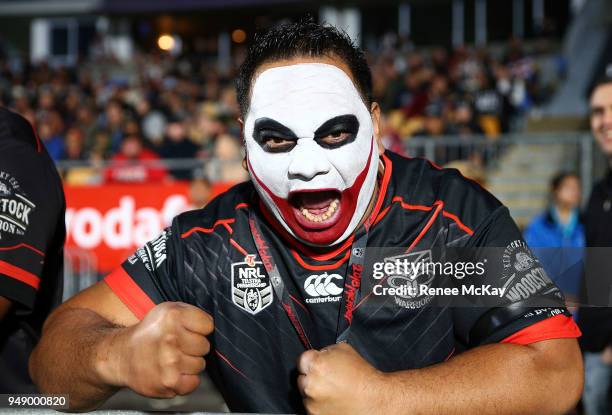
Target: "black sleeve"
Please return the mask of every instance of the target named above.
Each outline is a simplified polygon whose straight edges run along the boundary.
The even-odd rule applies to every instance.
[[[43,268],[46,262],[52,261],[51,255],[58,255],[50,247],[63,231],[63,220],[64,202],[61,183],[53,165],[46,153],[29,144],[15,140],[3,139],[0,143],[0,295],[28,309],[32,308],[43,277]]]
[[[500,206],[476,228],[465,249],[471,262],[482,265],[484,272],[481,276],[466,278],[459,281],[459,285],[489,286],[500,290],[497,296],[469,295],[461,297],[462,303],[457,305],[453,310],[456,337],[463,344],[470,347],[488,343],[498,342],[523,329],[547,318],[561,314],[570,315],[565,308],[563,295],[548,276],[523,239],[520,231],[510,216],[507,207]]]
[[[137,250],[134,254],[124,261],[122,265],[104,279],[107,284],[124,303],[141,320],[151,308],[160,303],[168,301],[180,301],[187,302],[179,285],[179,280],[182,274],[183,257],[180,237],[175,220],[172,226],[165,229],[160,235]]]

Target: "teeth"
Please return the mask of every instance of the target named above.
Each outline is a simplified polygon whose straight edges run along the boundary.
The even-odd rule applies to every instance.
[[[336,211],[339,205],[339,201],[340,200],[336,199],[331,202],[326,211],[322,214],[318,215],[314,215],[309,212],[305,207],[300,210],[303,216],[309,220],[315,222],[321,222],[326,220],[330,218]]]

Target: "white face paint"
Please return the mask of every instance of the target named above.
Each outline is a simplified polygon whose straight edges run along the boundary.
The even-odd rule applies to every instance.
[[[353,82],[345,72],[332,64],[307,63],[267,69],[254,80],[249,108],[244,128],[249,170],[253,183],[264,202],[277,219],[290,234],[311,245],[332,245],[343,241],[351,235],[365,214],[375,187],[379,155],[377,146],[374,141],[372,118]]]

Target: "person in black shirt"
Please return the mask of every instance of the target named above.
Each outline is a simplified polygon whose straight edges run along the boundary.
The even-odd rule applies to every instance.
[[[28,358],[38,339],[44,321],[55,306],[61,302],[63,282],[62,278],[65,204],[61,181],[53,163],[31,126],[24,118],[0,106],[0,393],[34,393],[36,389],[28,373]]]
[[[257,36],[240,71],[237,87],[241,111],[249,182],[238,184],[201,209],[179,215],[161,235],[141,248],[99,284],[77,295],[49,318],[43,337],[32,358],[32,376],[44,392],[69,393],[73,409],[93,409],[122,386],[147,396],[165,397],[188,393],[198,386],[199,374],[205,366],[232,411],[278,413],[561,413],[573,407],[581,392],[581,358],[576,339],[580,333],[562,304],[564,299],[525,244],[507,209],[496,198],[452,169],[440,169],[425,160],[401,158],[380,145],[380,107],[371,101],[371,75],[362,52],[338,30],[307,21],[279,26]],[[462,294],[460,307],[451,304],[435,291],[471,286],[458,267],[448,279],[435,279],[426,271],[375,279],[369,253],[382,248],[384,261],[451,257],[455,249],[469,249],[475,262],[486,266],[477,283],[494,288],[498,299],[489,304],[477,295]],[[398,289],[417,282],[427,290],[411,294],[379,294],[378,289]]]
[[[606,176],[593,187],[585,214],[585,233],[588,250],[582,296],[581,301],[583,305],[579,313],[579,324],[584,334],[580,343],[584,352],[585,364],[585,386],[583,398],[586,414],[591,415],[611,414],[612,410],[609,399],[609,391],[612,381],[612,264],[609,249],[612,245],[612,78],[607,77],[598,81],[594,87],[590,96],[590,112],[591,130],[598,144],[610,163]]]

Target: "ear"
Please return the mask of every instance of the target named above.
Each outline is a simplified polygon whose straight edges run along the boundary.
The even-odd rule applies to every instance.
[[[380,154],[384,153],[385,149],[382,142],[381,119],[380,107],[377,102],[373,102],[371,106],[371,114],[373,126],[374,138],[378,147],[379,153]]]
[[[240,116],[237,120],[240,126],[240,136],[241,138],[244,155],[243,156],[242,163],[241,163],[244,170],[248,172],[247,155],[246,145],[244,135],[244,120]]]
[[[242,139],[244,145],[244,121],[241,116],[240,118],[237,118],[237,122],[239,123],[240,127],[240,135]]]

